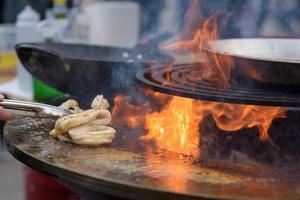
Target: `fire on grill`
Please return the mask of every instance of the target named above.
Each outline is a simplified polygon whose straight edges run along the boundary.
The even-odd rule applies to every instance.
[[[173,87],[175,95],[169,95],[155,91],[155,87],[151,89],[140,88],[140,91],[146,96],[145,101],[141,104],[131,103],[130,97],[120,95],[114,98],[114,106],[112,111],[113,123],[117,125],[126,126],[131,130],[137,130],[143,134],[138,139],[143,143],[154,143],[156,148],[170,151],[197,158],[226,153],[219,151],[231,142],[233,146],[239,146],[237,149],[232,151],[232,157],[239,157],[243,160],[248,159],[251,161],[250,156],[254,160],[262,158],[261,153],[254,154],[256,146],[260,146],[271,154],[272,159],[276,159],[280,154],[279,148],[277,142],[273,140],[269,133],[272,123],[278,121],[283,121],[287,116],[287,110],[281,107],[273,106],[247,105],[242,101],[237,104],[220,102],[216,101],[206,101],[182,97],[176,95],[176,88],[182,85],[186,85],[192,92],[197,90],[198,84],[206,84],[206,82],[212,82],[216,90],[211,92],[219,93],[230,88],[231,80],[231,73],[234,69],[233,62],[230,57],[220,57],[213,55],[211,59],[206,60],[202,63],[191,67],[184,65],[180,67],[175,65],[169,65],[159,70],[154,68],[147,71],[154,78],[142,79],[154,84],[158,82],[163,87]],[[219,39],[218,32],[218,20],[221,14],[215,14],[204,22],[202,26],[196,32],[192,40],[184,41],[179,41],[162,47],[162,48],[180,51],[190,52],[192,57],[202,52],[202,45],[206,42]],[[181,70],[186,72],[176,74],[176,72]],[[161,80],[155,78],[161,76]]]
[[[262,66],[267,62],[269,68],[275,61],[266,59],[255,62],[253,57],[245,57],[225,51],[217,51],[218,45],[225,49],[230,49],[230,45],[225,47],[221,44],[230,44],[240,40],[225,41],[219,38],[220,29],[230,15],[218,13],[204,21],[191,40],[181,40],[159,46],[165,51],[185,53],[193,60],[201,60],[201,62],[184,64],[180,63],[156,64],[160,62],[147,63],[147,67],[140,67],[118,58],[118,62],[106,55],[99,68],[95,54],[90,57],[93,62],[86,63],[82,61],[77,69],[71,61],[66,64],[57,56],[55,63],[59,63],[64,84],[59,85],[60,89],[71,88],[73,92],[78,89],[68,82],[84,88],[77,96],[81,100],[89,97],[93,94],[86,94],[86,90],[97,91],[104,89],[104,97],[111,101],[112,126],[116,131],[115,137],[110,145],[89,147],[60,142],[49,136],[51,130],[55,125],[55,120],[24,118],[9,122],[6,127],[6,140],[11,152],[20,160],[32,167],[57,176],[70,187],[81,188],[97,193],[102,193],[137,199],[142,195],[167,199],[175,199],[179,197],[199,198],[206,197],[211,198],[246,199],[263,198],[270,199],[299,198],[300,176],[296,173],[299,167],[300,121],[299,104],[299,93],[292,93],[297,90],[288,84],[279,85],[285,81],[264,80],[269,74],[259,73],[256,63]],[[25,46],[24,56],[25,64],[33,64],[32,55],[36,56],[35,62],[46,63],[48,55],[43,55],[41,59]],[[91,75],[91,80],[79,79],[83,76],[81,70],[87,70]],[[114,76],[122,76],[120,88],[116,87]],[[122,75],[125,70],[130,79],[128,82]],[[51,72],[55,72],[54,66],[46,68]],[[280,60],[279,65],[275,65],[276,69],[286,61]],[[69,74],[78,75],[74,80]],[[102,52],[109,52],[106,47]],[[133,72],[129,69],[132,64]],[[298,83],[291,81],[291,85]]]

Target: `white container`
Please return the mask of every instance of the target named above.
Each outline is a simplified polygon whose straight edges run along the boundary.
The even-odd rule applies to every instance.
[[[90,43],[107,46],[121,47],[125,47],[129,48],[133,47],[137,44],[139,33],[140,27],[140,8],[138,4],[134,2],[118,2],[114,1],[112,2],[101,2],[93,3],[85,7],[84,10],[88,18],[89,26],[89,39]]]
[[[1,24],[0,27],[0,51],[14,51],[14,47],[16,40],[16,32],[14,24]]]
[[[17,18],[16,27],[16,43],[31,42],[40,42],[42,41],[42,37],[36,27],[40,19],[40,15],[29,6],[27,6],[18,14]],[[32,76],[29,74],[19,61],[18,60],[17,69],[17,77],[19,84],[19,86],[20,90],[25,92],[29,94],[29,96],[33,96]]]

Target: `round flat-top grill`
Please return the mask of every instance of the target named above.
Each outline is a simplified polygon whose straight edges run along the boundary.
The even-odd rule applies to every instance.
[[[146,151],[134,150],[130,144],[124,145],[124,141],[118,143],[119,139],[126,139],[124,132],[118,129],[118,135],[114,143],[109,146],[91,147],[80,146],[62,142],[49,136],[49,132],[54,124],[54,120],[44,119],[21,118],[7,123],[4,130],[4,137],[9,150],[14,157],[33,168],[56,177],[76,192],[84,199],[117,199],[198,199],[275,199],[300,199],[299,190],[300,186],[298,170],[254,164],[239,164],[223,161],[208,160],[197,162],[189,157],[181,156],[176,157],[175,162],[163,152],[158,152],[150,154]]]
[[[218,87],[216,83],[203,79],[201,79],[197,76],[202,73],[204,66],[201,64],[188,64],[184,65],[177,65],[170,67],[149,68],[138,71],[136,76],[139,83],[145,87],[150,88],[156,91],[168,94],[202,100],[230,103],[260,105],[272,106],[295,107],[300,106],[300,92],[296,88],[272,85],[272,86],[254,81],[246,78],[238,81],[232,80],[230,82],[230,86],[224,89]]]

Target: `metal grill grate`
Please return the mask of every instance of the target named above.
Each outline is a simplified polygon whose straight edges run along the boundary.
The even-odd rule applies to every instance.
[[[197,99],[202,100],[231,103],[260,105],[273,106],[296,107],[300,106],[300,91],[295,88],[283,88],[275,85],[269,86],[258,83],[254,81],[248,80],[243,83],[235,81],[231,81],[229,88],[224,89],[218,88],[215,82],[198,78],[198,76],[203,70],[203,66],[200,64],[189,64],[187,65],[179,65],[171,67],[150,68],[139,71],[136,76],[139,84],[143,85],[145,87],[150,88],[156,91],[168,94]]]

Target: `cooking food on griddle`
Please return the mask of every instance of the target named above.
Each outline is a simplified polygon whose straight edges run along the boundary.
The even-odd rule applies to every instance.
[[[91,145],[97,145],[111,143],[115,136],[116,130],[108,126],[111,120],[111,115],[108,110],[109,104],[105,98],[101,95],[97,95],[93,101],[91,105],[91,109],[85,111],[81,110],[78,104],[75,100],[68,100],[59,107],[68,110],[73,110],[73,114],[68,115],[60,118],[55,122],[55,127],[50,133],[50,135],[62,141],[66,141],[71,142],[78,144]]]

